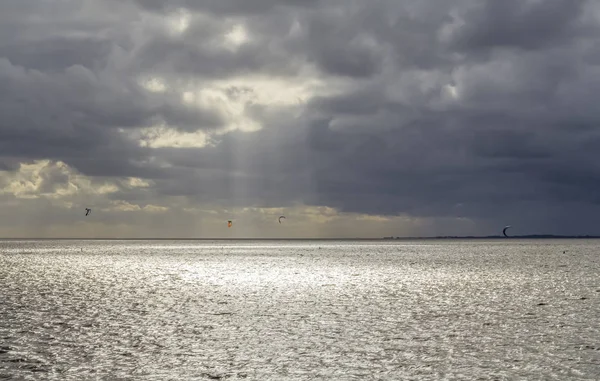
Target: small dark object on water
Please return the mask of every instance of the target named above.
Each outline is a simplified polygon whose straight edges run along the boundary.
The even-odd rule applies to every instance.
[[[541,306],[547,305],[547,303],[541,302],[536,305]]]
[[[207,373],[204,373],[202,374],[210,379],[220,380],[223,377],[219,375],[215,375]]]
[[[585,300],[589,298],[586,297],[581,297],[580,300]]]

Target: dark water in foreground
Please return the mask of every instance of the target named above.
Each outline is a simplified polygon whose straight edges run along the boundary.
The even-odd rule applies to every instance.
[[[93,241],[0,241],[0,378],[72,380],[184,380],[191,379],[302,380],[329,379],[436,380],[440,379],[489,380],[599,380],[600,372],[600,240],[537,241],[498,241],[343,242]]]

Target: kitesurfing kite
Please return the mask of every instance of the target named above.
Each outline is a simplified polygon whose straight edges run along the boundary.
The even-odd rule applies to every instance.
[[[508,229],[512,226],[508,225],[505,227],[504,226],[503,233],[505,237],[509,237],[508,236],[506,233],[507,229]]]
[[[232,227],[232,221],[229,220],[228,222],[228,226],[229,228]]]
[[[89,208],[85,208],[86,212],[86,214],[84,215],[88,216],[91,211],[91,209]]]
[[[284,216],[280,216],[278,220],[281,225],[281,222],[282,218],[285,219],[287,218]]]

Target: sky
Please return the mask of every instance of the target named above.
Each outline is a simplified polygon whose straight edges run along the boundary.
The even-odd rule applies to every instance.
[[[0,237],[149,238],[314,238],[501,234],[504,225],[513,225],[512,234],[600,234],[600,1],[588,0],[5,0],[0,7]],[[279,225],[279,214],[288,217]]]

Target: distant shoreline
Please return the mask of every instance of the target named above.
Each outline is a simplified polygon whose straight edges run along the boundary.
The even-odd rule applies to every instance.
[[[530,235],[510,236],[506,237],[501,235],[494,235],[490,236],[443,236],[421,237],[383,237],[382,240],[424,240],[447,239],[474,239],[472,240],[481,239],[549,239],[600,239],[600,236],[586,235],[569,236],[565,235]]]

